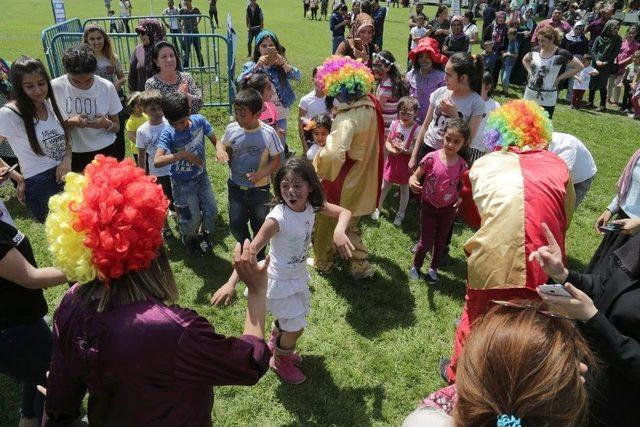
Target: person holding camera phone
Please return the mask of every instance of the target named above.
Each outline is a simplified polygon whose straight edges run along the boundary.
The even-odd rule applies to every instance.
[[[606,264],[610,254],[622,246],[634,235],[640,233],[640,179],[640,148],[631,157],[624,169],[617,183],[617,193],[611,203],[597,219],[594,226],[596,231],[604,237],[591,260],[585,269],[586,273],[599,273]]]
[[[538,287],[538,295],[554,310],[579,321],[578,326],[605,364],[603,373],[595,385],[597,392],[592,394],[590,425],[623,426],[635,425],[640,414],[640,406],[631,404],[630,396],[637,396],[640,392],[640,312],[637,308],[640,304],[640,235],[627,236],[625,243],[610,251],[599,267],[598,273],[584,274],[569,270],[564,266],[561,249],[547,225],[543,222],[542,230],[547,243],[530,254],[530,261],[537,260],[543,271],[557,283],[564,283],[564,289],[571,294],[570,298],[545,294]]]

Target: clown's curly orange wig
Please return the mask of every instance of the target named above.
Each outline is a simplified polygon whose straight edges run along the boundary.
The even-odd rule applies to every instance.
[[[86,283],[97,278],[107,284],[128,272],[147,269],[164,242],[161,234],[169,202],[155,177],[147,175],[130,160],[119,162],[114,158],[98,155],[93,162],[86,167],[84,176],[69,172],[65,178],[65,191],[49,200],[50,212],[45,225],[48,244],[56,266],[62,269],[70,280]]]

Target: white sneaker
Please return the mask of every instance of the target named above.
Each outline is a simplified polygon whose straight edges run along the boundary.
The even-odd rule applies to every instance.
[[[372,214],[371,215],[371,219],[374,221],[378,221],[380,217],[380,213],[379,209],[376,208]]]
[[[429,269],[428,274],[427,272],[426,279],[427,283],[436,283],[438,279],[438,277],[437,270],[431,269]]]
[[[410,270],[408,275],[411,280],[418,280],[420,277],[420,272],[414,267],[413,266]]]
[[[244,297],[248,297],[248,292],[249,294],[248,287],[245,287],[244,292],[243,290],[243,295]]]
[[[395,226],[401,226],[404,219],[404,215],[401,215],[397,214],[393,222]]]

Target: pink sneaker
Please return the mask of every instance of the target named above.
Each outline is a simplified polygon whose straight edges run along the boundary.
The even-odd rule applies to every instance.
[[[273,328],[267,345],[272,355],[274,355],[276,345],[276,341],[279,334],[276,328]],[[302,356],[295,352],[290,355],[293,364],[297,366],[301,364],[302,360]]]
[[[270,367],[285,383],[292,384],[300,384],[304,382],[306,378],[302,371],[297,367],[294,364],[292,360],[292,355],[279,355],[277,361],[274,355],[272,356],[269,363]]]

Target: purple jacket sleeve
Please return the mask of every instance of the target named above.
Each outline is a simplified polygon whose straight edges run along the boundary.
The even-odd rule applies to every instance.
[[[43,427],[57,427],[70,425],[77,419],[80,414],[80,410],[86,390],[84,383],[72,376],[67,363],[64,359],[60,348],[61,344],[58,324],[56,319],[53,328],[53,349],[52,358],[49,375],[47,381],[47,392],[43,422]]]
[[[196,316],[185,329],[178,345],[175,363],[176,379],[190,383],[202,383],[208,385],[254,385],[267,371],[270,354],[264,340],[252,336],[244,335],[238,338],[234,337],[226,337],[215,332],[213,326],[204,318]]]

